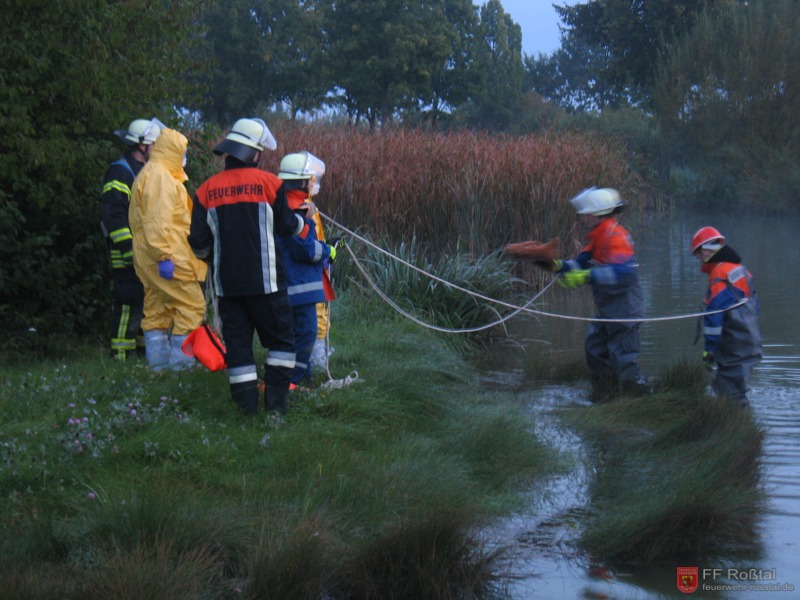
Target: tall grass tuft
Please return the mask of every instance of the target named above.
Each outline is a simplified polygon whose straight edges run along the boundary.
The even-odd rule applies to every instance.
[[[760,462],[764,432],[750,414],[733,401],[690,392],[685,388],[666,390],[646,398],[624,398],[611,403],[572,410],[564,414],[564,418],[584,433],[596,456],[600,457],[590,489],[593,517],[581,538],[582,545],[596,556],[609,561],[642,563],[712,556],[734,547],[754,546],[757,540],[755,523],[761,507],[762,494],[759,488]]]
[[[131,600],[194,600],[202,595],[219,573],[220,557],[217,550],[203,545],[184,552],[178,552],[169,539],[165,539],[154,544],[144,543],[112,555],[102,568],[96,568],[89,578],[84,598],[90,600],[126,599]]]
[[[116,499],[108,494],[98,493],[96,510],[86,516],[86,538],[98,547],[111,547],[119,551],[136,554],[142,548],[163,546],[164,550],[170,549],[179,555],[196,552],[198,548],[213,549],[219,562],[224,563],[230,572],[239,570],[248,540],[251,523],[249,517],[227,506],[217,507],[213,498],[205,496],[203,492],[175,481],[161,481],[157,475],[144,486],[135,485],[135,493],[123,492]]]
[[[426,246],[413,237],[410,242],[391,247],[389,251],[397,260],[369,246],[351,244],[355,249],[354,255],[367,274],[368,279],[352,264],[345,264],[338,277],[347,277],[363,294],[364,299],[371,297],[370,302],[375,302],[374,286],[401,310],[412,315],[423,323],[450,330],[475,330],[472,341],[484,336],[492,323],[502,326],[501,318],[511,310],[504,305],[484,300],[481,296],[510,304],[520,301],[518,290],[522,282],[512,274],[512,265],[499,251],[480,258],[461,253],[440,255],[432,259]],[[474,292],[472,296],[456,287]],[[433,274],[437,279],[429,277],[425,273]]]
[[[401,522],[389,527],[369,543],[360,547],[343,567],[331,595],[335,600],[398,600],[417,599],[456,600],[483,599],[496,597],[496,583],[493,575],[503,554],[502,550],[483,551],[477,537],[470,530],[470,519],[456,512],[436,514],[417,523]]]
[[[250,575],[245,597],[254,600],[266,598],[279,598],[287,600],[311,600],[325,597],[333,579],[336,566],[335,556],[341,553],[342,549],[337,547],[337,540],[330,535],[333,527],[320,517],[304,519],[297,523],[291,531],[281,537],[281,527],[267,533],[257,548],[249,571]]]

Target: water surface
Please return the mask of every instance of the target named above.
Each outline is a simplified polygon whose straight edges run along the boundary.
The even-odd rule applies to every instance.
[[[744,216],[731,211],[724,213],[684,213],[626,223],[636,243],[648,318],[699,313],[707,279],[690,253],[690,240],[695,231],[706,224],[719,228],[753,274],[762,305],[760,323],[765,344],[764,360],[754,373],[749,397],[753,414],[765,429],[763,480],[767,501],[759,527],[758,550],[700,565],[661,565],[638,569],[592,564],[576,548],[590,462],[579,439],[546,416],[552,407],[586,402],[586,382],[570,386],[544,381],[531,363],[532,357],[511,344],[490,363],[487,379],[496,380],[498,370],[510,377],[523,402],[536,414],[537,433],[557,447],[576,456],[576,467],[567,475],[550,480],[544,500],[537,500],[527,513],[508,519],[497,531],[497,537],[516,549],[510,593],[514,599],[623,598],[637,599],[686,598],[676,587],[676,566],[775,570],[776,582],[793,584],[795,592],[738,591],[706,593],[699,592],[687,597],[744,600],[751,598],[800,598],[800,384],[800,319],[796,313],[796,300],[800,295],[800,246],[797,242],[800,218]],[[645,323],[641,330],[643,372],[650,377],[657,377],[663,368],[683,359],[700,362],[703,342],[693,345],[698,318]],[[543,317],[518,319],[507,324],[512,341],[553,354],[582,357],[582,337],[587,323]],[[563,291],[554,288],[543,296],[540,310],[588,317],[593,313],[589,290],[577,290],[578,303],[565,308]]]

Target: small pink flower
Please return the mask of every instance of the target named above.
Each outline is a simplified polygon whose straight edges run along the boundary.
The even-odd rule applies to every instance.
[[[96,499],[96,495],[94,492],[90,491],[89,493],[88,491],[87,498],[90,500],[94,500]]]
[[[168,397],[166,396],[161,396],[160,399],[162,401],[167,401],[168,399]]]
[[[138,413],[137,412],[135,409],[131,409],[130,413],[133,417],[134,416]]]

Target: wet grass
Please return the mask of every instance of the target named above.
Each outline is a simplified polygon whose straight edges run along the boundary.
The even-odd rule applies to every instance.
[[[646,397],[623,397],[605,404],[570,409],[561,413],[564,420],[582,434],[591,449],[596,473],[590,485],[591,517],[581,538],[581,545],[600,560],[645,564],[676,559],[716,556],[732,550],[756,546],[755,524],[761,509],[762,493],[759,487],[760,460],[764,433],[748,410],[727,399],[708,396],[705,392],[707,374],[700,368],[679,363],[664,372],[658,392]]]
[[[25,365],[0,371],[0,571],[5,595],[16,598],[205,598],[491,598],[497,591],[500,549],[485,546],[477,535],[485,521],[521,507],[521,492],[554,467],[554,456],[532,437],[530,417],[508,396],[478,392],[475,375],[459,354],[435,335],[368,305],[349,306],[346,298],[335,302],[332,325],[332,374],[340,378],[356,370],[363,381],[343,388],[294,395],[286,419],[262,414],[251,420],[235,414],[224,373],[151,374],[142,363],[118,364],[94,347],[76,347],[60,362],[31,360]]]

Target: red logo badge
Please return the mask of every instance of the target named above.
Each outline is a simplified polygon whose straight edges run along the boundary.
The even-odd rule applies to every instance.
[[[699,582],[699,567],[677,567],[677,589],[683,593],[692,593],[697,590]]]

